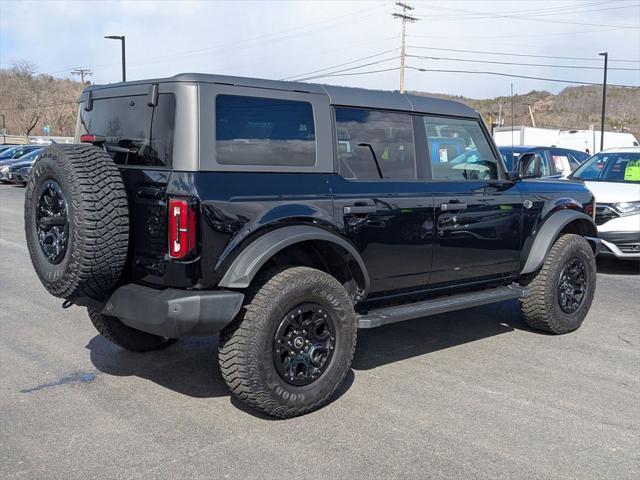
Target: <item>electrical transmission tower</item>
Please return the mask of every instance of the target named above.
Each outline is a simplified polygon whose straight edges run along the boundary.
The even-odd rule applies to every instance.
[[[408,4],[399,1],[395,4],[402,9],[402,13],[392,13],[392,17],[402,20],[401,48],[400,61],[400,94],[405,92],[404,82],[405,68],[405,45],[406,23],[409,22],[414,22],[419,20],[418,18],[410,15],[409,14],[414,8]]]
[[[85,82],[85,77],[91,76],[93,74],[92,70],[88,69],[78,68],[71,71],[72,76],[73,75],[77,75],[81,77],[81,82],[84,86]]]

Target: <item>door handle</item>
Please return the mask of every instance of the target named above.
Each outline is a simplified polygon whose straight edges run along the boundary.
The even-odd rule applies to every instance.
[[[465,203],[441,203],[440,207],[442,211],[456,211],[463,210],[467,208],[467,204]]]
[[[376,213],[377,209],[376,205],[359,205],[355,204],[357,205],[352,205],[344,206],[343,209],[344,214],[359,214]]]

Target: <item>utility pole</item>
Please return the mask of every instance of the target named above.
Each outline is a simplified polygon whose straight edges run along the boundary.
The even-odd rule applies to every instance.
[[[532,123],[532,127],[536,128],[536,125],[532,109],[531,104],[525,104],[527,105],[531,120]]]
[[[5,116],[4,114],[0,114],[0,115],[2,118],[2,128],[3,144],[6,144],[6,131],[5,120]]]
[[[393,18],[401,19],[402,23],[401,45],[400,64],[400,92],[402,95],[405,91],[405,83],[404,78],[405,72],[406,42],[405,43],[406,29],[406,23],[420,20],[416,17],[410,15],[407,13],[415,9],[406,3],[398,1],[395,4],[402,9],[402,13],[392,13]]]
[[[514,106],[513,87],[513,83],[511,83],[511,94],[510,92],[511,100],[511,144],[513,150],[514,142]]]
[[[85,77],[91,76],[93,74],[92,70],[88,69],[80,68],[78,68],[71,71],[72,76],[73,75],[77,75],[81,77],[81,84],[84,85],[85,83]]]
[[[605,122],[606,106],[606,97],[607,79],[608,57],[608,52],[603,52],[598,54],[604,57],[604,74],[603,85],[602,102],[601,125],[600,152],[602,151],[604,146]]]

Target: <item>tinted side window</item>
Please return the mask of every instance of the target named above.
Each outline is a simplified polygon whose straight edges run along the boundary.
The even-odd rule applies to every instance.
[[[478,121],[424,116],[424,120],[427,136],[429,152],[431,160],[433,179],[438,180],[486,180],[498,178],[498,172],[497,161],[481,128]]]
[[[105,147],[116,163],[126,165],[153,166],[170,166],[172,161],[175,114],[175,98],[173,94],[159,94],[158,105],[154,107],[147,106],[147,95],[98,99],[94,100],[91,112],[80,108],[80,115],[83,128],[89,134],[106,137]]]
[[[580,166],[582,160],[573,155],[574,154],[569,153],[568,155],[571,169],[572,171],[574,170],[579,166]]]
[[[313,166],[316,162],[315,128],[312,105],[307,102],[267,98],[225,95],[217,95],[216,100],[216,161],[221,164],[245,165],[300,166]]]
[[[346,178],[363,179],[416,179],[416,171],[413,132],[411,115],[407,114],[373,110],[350,108],[338,108],[335,110],[336,120],[338,154],[341,175]]]

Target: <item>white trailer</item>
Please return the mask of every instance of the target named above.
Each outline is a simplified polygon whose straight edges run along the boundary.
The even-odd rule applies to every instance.
[[[498,127],[494,129],[493,137],[498,146],[556,146],[560,130],[558,129],[552,129],[522,126],[514,126],[512,131],[512,127]]]
[[[592,129],[588,130],[572,130],[560,131],[557,142],[557,146],[576,150],[585,151],[588,149],[590,153],[594,154],[600,151],[600,143],[601,133],[599,130]],[[624,147],[637,147],[639,144],[635,136],[629,133],[604,131],[604,149]]]

